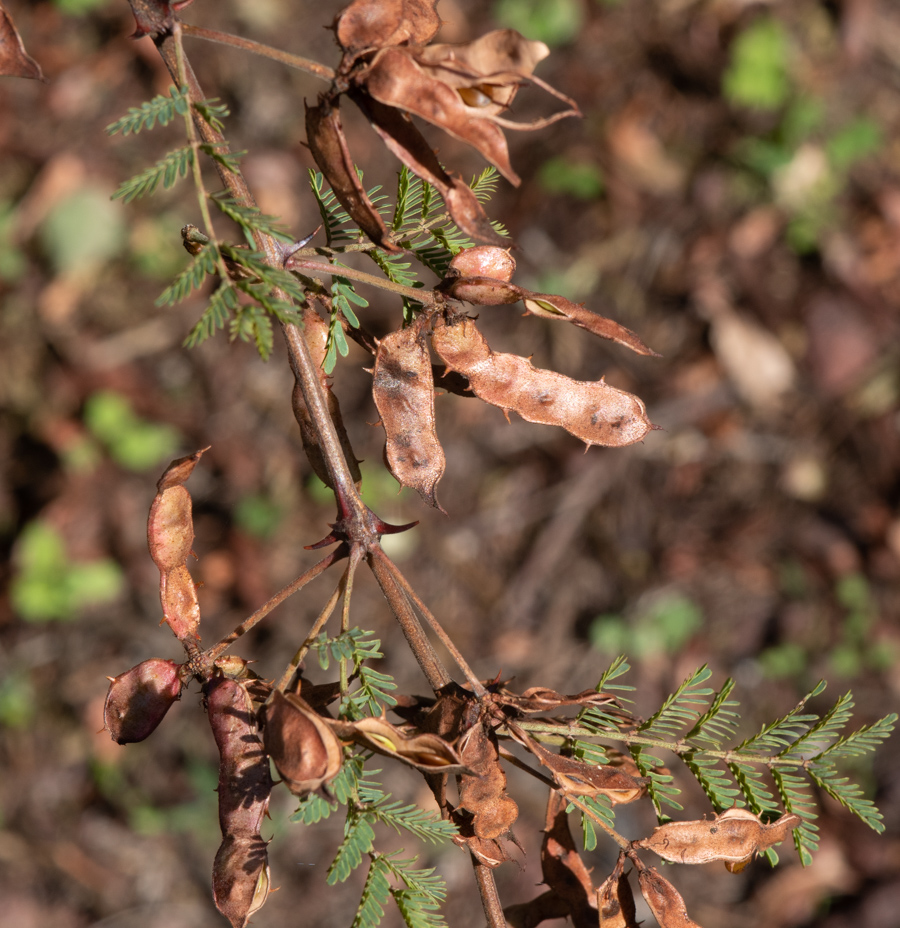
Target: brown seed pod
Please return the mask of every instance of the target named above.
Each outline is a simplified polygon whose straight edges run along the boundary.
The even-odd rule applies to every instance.
[[[285,694],[276,689],[266,707],[264,733],[266,750],[283,780],[291,792],[301,797],[320,789],[337,775],[341,768],[343,753],[340,742],[324,720],[301,698],[295,694]]]
[[[459,779],[459,808],[466,810],[473,816],[473,826],[475,837],[486,839],[496,839],[508,832],[518,817],[518,806],[507,792],[507,779],[499,760],[499,752],[496,736],[481,723],[477,723],[462,736],[458,748],[460,759],[471,772],[462,774]]]
[[[147,537],[151,556],[160,571],[160,598],[165,621],[180,640],[197,640],[200,617],[195,585],[185,563],[190,554],[194,536],[192,521],[192,504],[190,495],[183,485],[193,471],[207,447],[193,454],[173,461],[157,483],[158,491],[152,503],[148,519]]]
[[[575,381],[553,371],[534,368],[528,360],[520,356],[493,352],[477,329],[473,320],[466,317],[455,317],[448,320],[439,318],[434,329],[433,346],[448,368],[459,372],[468,378],[472,390],[479,398],[506,411],[513,410],[529,422],[560,426],[589,445],[624,446],[641,440],[653,427],[647,417],[644,405],[637,397],[609,386],[604,381],[588,382]]]
[[[435,8],[438,0],[355,0],[339,14],[335,24],[337,39],[342,48],[348,51],[402,44],[425,45],[437,34],[441,23],[440,17]]]
[[[487,245],[480,245],[461,250],[454,256],[449,265],[451,269],[459,273],[460,277],[485,277],[498,280],[510,281],[517,265],[507,249]]]
[[[635,857],[635,862],[639,872],[639,881],[642,894],[661,928],[701,928],[688,916],[683,899],[672,884],[660,875],[656,869],[646,867]]]
[[[731,864],[733,870],[740,869],[756,855],[785,840],[792,829],[800,826],[801,820],[796,814],[785,814],[772,824],[763,824],[758,816],[746,809],[732,808],[710,820],[673,822],[656,828],[650,837],[635,842],[635,847],[650,849],[665,860],[688,864],[698,864],[721,860]]]
[[[614,870],[597,891],[597,905],[599,913],[599,928],[638,928],[634,898],[624,867],[626,857],[623,850],[619,856]]]
[[[148,737],[160,723],[173,703],[179,699],[182,687],[178,665],[171,660],[150,659],[111,679],[104,709],[104,724],[114,741],[120,744],[140,742]]]
[[[435,495],[436,486],[445,471],[445,457],[436,433],[434,413],[434,387],[430,357],[420,326],[411,326],[386,335],[378,345],[373,372],[373,397],[386,433],[385,459],[391,472],[401,485],[415,489],[427,503],[443,511]]]

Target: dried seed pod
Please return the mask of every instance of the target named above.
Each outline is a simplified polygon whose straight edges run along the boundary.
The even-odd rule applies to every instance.
[[[104,709],[104,724],[114,741],[120,744],[140,742],[149,736],[160,723],[173,703],[180,698],[182,682],[179,676],[179,666],[170,660],[150,659],[111,679]]]
[[[594,928],[597,923],[597,912],[594,908],[595,893],[590,873],[578,852],[569,827],[569,818],[566,812],[567,800],[556,790],[550,790],[545,817],[544,834],[541,849],[541,861],[543,881],[565,904],[566,914],[576,928]]]
[[[613,804],[628,804],[642,797],[645,793],[650,780],[644,777],[635,777],[610,765],[595,766],[572,758],[559,755],[545,749],[531,739],[527,746],[535,755],[541,763],[551,771],[561,790],[568,795],[605,796]]]
[[[27,53],[21,38],[11,18],[0,3],[0,76],[13,76],[32,79],[45,80],[39,64]]]
[[[451,261],[449,267],[464,277],[485,277],[505,281],[510,281],[517,265],[507,249],[486,245],[480,245],[460,250]]]
[[[385,458],[390,471],[402,486],[414,488],[427,503],[443,511],[435,495],[436,486],[445,471],[445,457],[436,433],[434,413],[434,388],[430,358],[420,326],[411,326],[386,335],[378,345],[373,372],[373,397],[386,433]]]
[[[710,820],[673,822],[656,828],[651,836],[636,842],[634,846],[651,850],[665,860],[688,864],[697,864],[720,860],[732,865],[733,870],[740,869],[756,855],[785,840],[792,829],[800,826],[801,820],[796,814],[785,814],[771,824],[763,824],[759,817],[746,809],[732,808]]]
[[[435,36],[440,27],[441,21],[436,9],[437,0],[355,0],[339,14],[335,24],[337,39],[342,48],[352,52],[367,48],[406,44],[425,45]]]
[[[214,862],[212,883],[214,900],[217,908],[229,921],[234,928],[244,928],[252,915],[260,909],[265,902],[270,889],[270,874],[267,855],[267,843],[260,837],[227,836],[220,845]]]
[[[346,143],[337,103],[320,94],[318,106],[306,107],[306,125],[308,145],[317,165],[330,184],[338,200],[361,229],[380,247],[392,253],[399,253],[399,249],[389,239],[387,227],[364,190],[355,169]]]
[[[523,298],[526,309],[529,313],[553,320],[565,320],[598,336],[615,342],[629,348],[639,354],[658,357],[657,353],[648,348],[636,333],[615,321],[590,311],[582,304],[577,304],[559,295],[526,292]]]
[[[653,426],[647,417],[644,405],[637,397],[609,386],[604,381],[590,382],[575,381],[553,371],[534,368],[528,360],[519,356],[492,352],[472,320],[466,317],[457,317],[450,320],[439,319],[434,330],[433,347],[448,367],[466,376],[474,393],[481,399],[506,411],[513,410],[529,422],[560,426],[589,445],[624,446],[641,440]]]
[[[244,684],[227,677],[216,677],[205,686],[208,716],[220,755],[218,791],[219,819],[223,840],[217,853],[213,871],[213,892],[217,906],[235,928],[243,928],[251,915],[264,904],[269,888],[269,874],[266,843],[260,836],[260,827],[267,811],[272,785],[268,760],[260,740],[253,703]]]
[[[337,775],[341,767],[343,754],[340,742],[328,725],[305,701],[295,694],[285,694],[276,690],[266,707],[264,736],[266,749],[280,775],[291,792],[301,797],[320,789]]]
[[[634,898],[627,876],[624,872],[626,857],[624,851],[620,853],[614,870],[597,891],[597,905],[599,913],[599,928],[638,928]]]
[[[498,838],[508,832],[518,817],[518,806],[507,792],[507,779],[499,761],[499,752],[496,737],[482,722],[467,730],[460,740],[458,751],[461,760],[471,773],[464,773],[459,778],[459,808],[466,810],[473,816],[473,826],[475,837],[487,839]]]
[[[207,447],[193,454],[173,461],[157,483],[158,490],[150,509],[147,534],[150,553],[160,572],[160,597],[164,619],[180,640],[197,640],[200,617],[195,585],[185,564],[193,544],[192,505],[190,495],[183,485],[193,471]]]
[[[688,916],[683,899],[672,884],[660,875],[656,869],[643,866],[638,859],[634,859],[639,871],[639,881],[642,894],[661,928],[701,928]]]
[[[323,367],[326,353],[329,329],[328,325],[310,305],[304,305],[302,312],[305,338],[325,395],[327,408],[335,426],[342,449],[353,479],[359,487],[361,480],[359,462],[355,456],[343,423],[339,402],[333,391]],[[332,479],[317,436],[299,381],[294,386],[292,397],[292,408],[300,429],[304,450],[315,473],[326,486],[333,489]]]

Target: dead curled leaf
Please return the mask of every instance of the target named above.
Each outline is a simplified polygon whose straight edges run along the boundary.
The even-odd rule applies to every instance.
[[[39,64],[26,52],[24,45],[12,19],[0,2],[0,76],[13,76],[44,81],[45,79]]]
[[[702,928],[688,916],[684,900],[672,884],[660,875],[656,869],[644,866],[638,858],[633,858],[639,873],[639,884],[644,898],[661,928]]]
[[[192,506],[190,495],[183,485],[193,471],[207,447],[189,455],[173,461],[157,483],[158,490],[150,509],[147,534],[150,555],[160,572],[160,598],[165,621],[181,641],[197,641],[200,616],[195,586],[185,563],[190,554],[193,541]]]
[[[276,689],[266,707],[264,737],[265,747],[278,772],[291,792],[301,797],[320,789],[335,778],[341,768],[343,753],[340,742],[325,720],[320,716],[300,697],[293,693],[284,694]]]
[[[327,408],[336,429],[344,456],[350,468],[352,478],[358,487],[361,482],[359,463],[354,454],[343,422],[339,403],[323,367],[325,359],[329,332],[329,326],[308,302],[302,309],[304,336],[325,395]],[[292,408],[300,429],[304,450],[316,476],[327,486],[333,490],[332,480],[312,419],[305,401],[299,381],[296,381],[292,396]],[[310,293],[307,300],[312,301],[316,298]]]
[[[411,326],[386,335],[378,345],[373,372],[373,397],[386,433],[385,459],[390,471],[402,486],[414,488],[428,504],[443,511],[435,495],[436,486],[444,473],[445,457],[436,433],[434,409],[434,386],[429,352],[420,326]]]
[[[589,445],[624,446],[641,440],[653,427],[647,417],[644,405],[639,398],[610,386],[603,381],[589,382],[576,381],[554,371],[534,368],[528,360],[520,356],[493,352],[470,318],[457,316],[436,321],[432,345],[450,370],[457,371],[468,378],[471,389],[479,398],[508,412],[515,411],[526,421],[562,427]]]
[[[140,742],[149,736],[160,723],[173,703],[179,699],[182,687],[178,665],[171,660],[148,659],[111,680],[104,708],[104,725],[114,741],[120,744]]]
[[[649,849],[665,860],[687,864],[698,864],[721,860],[733,870],[739,870],[755,856],[784,841],[792,829],[800,826],[801,820],[796,814],[785,814],[771,824],[763,824],[759,817],[746,809],[732,808],[708,820],[669,823],[656,828],[651,836],[634,843],[635,847]]]

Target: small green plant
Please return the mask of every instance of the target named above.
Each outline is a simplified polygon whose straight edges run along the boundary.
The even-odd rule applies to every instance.
[[[71,560],[66,552],[64,540],[55,529],[45,522],[35,520],[22,531],[15,557],[16,571],[11,588],[11,597],[14,609],[25,621],[38,622],[76,619],[85,608],[111,601],[119,595],[124,584],[121,570],[116,563],[108,559],[80,562]]]

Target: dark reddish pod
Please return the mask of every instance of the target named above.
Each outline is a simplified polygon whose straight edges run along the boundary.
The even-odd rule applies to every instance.
[[[269,873],[266,844],[260,836],[260,827],[267,810],[273,783],[270,775],[268,759],[261,743],[253,704],[245,684],[226,677],[219,677],[209,682],[205,688],[209,721],[219,750],[220,760],[218,789],[219,819],[223,840],[216,857],[213,872],[213,893],[217,907],[235,928],[243,928],[250,916],[264,904],[269,888]]]
[[[140,742],[148,737],[160,723],[173,703],[179,699],[182,687],[179,671],[180,667],[171,660],[149,659],[110,680],[110,684],[104,708],[104,724],[114,741],[120,744]]]
[[[270,872],[268,864],[266,842],[258,836],[251,837],[227,836],[219,847],[214,863],[212,884],[214,900],[218,909],[229,921],[234,928],[244,928],[252,915],[260,909],[265,902],[270,888]]]

